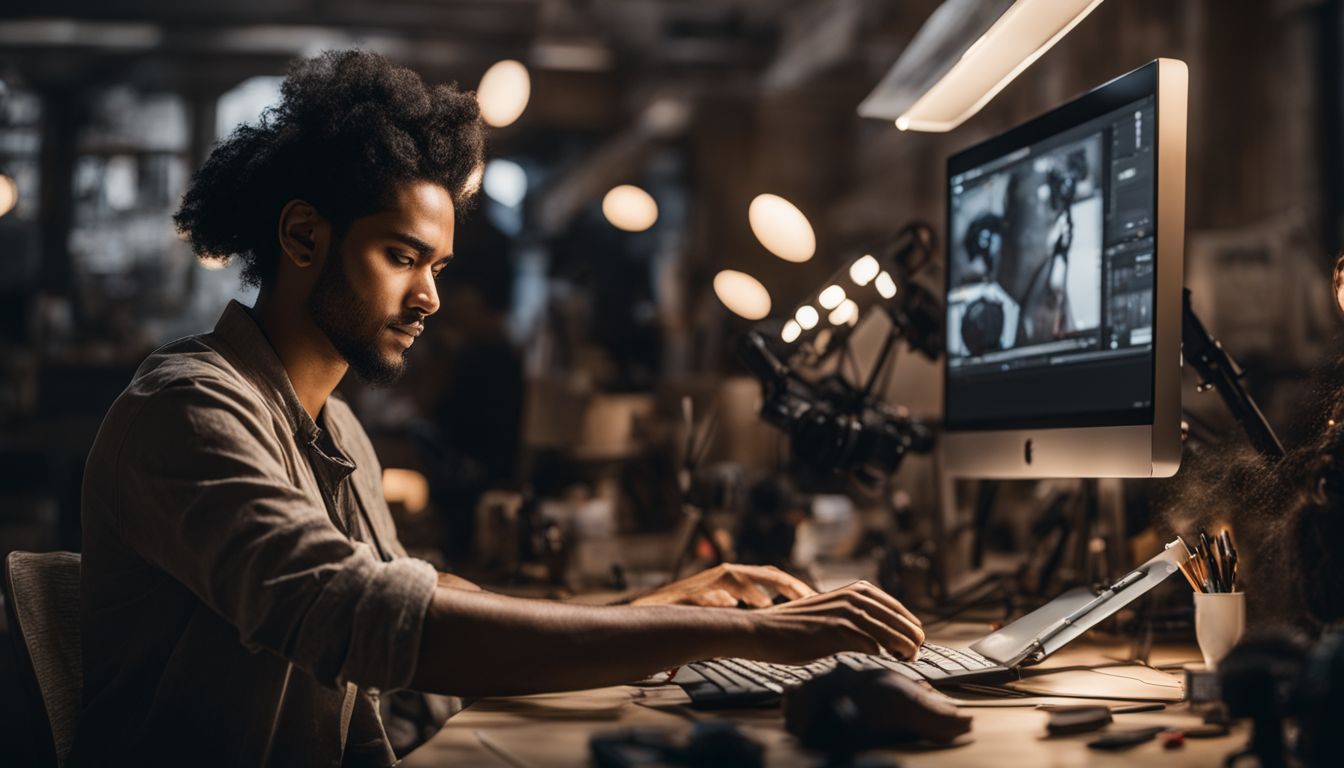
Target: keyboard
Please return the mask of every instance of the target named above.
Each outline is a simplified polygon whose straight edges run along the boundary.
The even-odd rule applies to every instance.
[[[916,661],[906,662],[885,654],[844,653],[802,665],[784,665],[738,658],[725,658],[694,662],[686,666],[694,675],[678,675],[676,681],[689,695],[695,708],[758,706],[777,703],[786,690],[832,670],[841,665],[858,670],[884,669],[940,686],[977,682],[1001,682],[1010,677],[1007,668],[970,650],[960,650],[925,642]]]

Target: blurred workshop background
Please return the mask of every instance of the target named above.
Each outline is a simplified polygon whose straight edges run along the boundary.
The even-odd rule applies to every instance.
[[[1161,55],[1186,60],[1191,76],[1186,276],[1202,318],[1248,370],[1247,383],[1287,443],[1318,427],[1310,402],[1338,351],[1329,277],[1344,225],[1344,14],[1339,0],[1245,2],[1142,0],[1106,3],[955,133],[911,133],[855,111],[940,2],[933,0],[126,0],[6,0],[0,27],[0,551],[80,549],[79,492],[85,458],[104,413],[151,349],[183,335],[208,331],[229,299],[253,300],[233,267],[197,261],[170,221],[188,182],[215,142],[274,104],[289,60],[323,50],[361,46],[438,81],[476,90],[490,127],[481,203],[458,223],[455,259],[443,284],[443,308],[413,352],[407,377],[387,390],[347,381],[340,388],[376,442],[387,495],[411,552],[493,583],[545,585],[555,594],[641,588],[717,555],[816,574],[833,562],[875,579],[916,605],[928,605],[941,558],[969,533],[967,548],[1029,555],[1051,527],[1040,523],[1082,493],[1120,507],[1120,542],[1155,541],[1153,484],[1106,480],[1084,493],[1082,481],[1010,482],[998,491],[1000,505],[1031,514],[999,515],[975,488],[960,488],[948,516],[931,457],[910,454],[890,478],[830,473],[796,460],[784,433],[759,419],[760,383],[738,360],[736,342],[746,329],[779,321],[859,254],[884,248],[907,223],[924,220],[942,243],[947,156]],[[885,403],[935,425],[940,412],[940,364],[901,348],[875,383]],[[852,328],[852,353],[834,362],[839,373],[861,382],[877,363],[890,319],[878,311],[839,319]],[[1185,402],[1192,431],[1208,442],[1242,439],[1218,399],[1198,397],[1190,380]],[[1037,574],[1063,584],[1079,574]],[[940,282],[938,262],[923,279]]]

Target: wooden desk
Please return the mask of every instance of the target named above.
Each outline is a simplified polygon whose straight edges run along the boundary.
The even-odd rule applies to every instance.
[[[651,695],[666,699],[685,696],[676,690],[620,686],[596,690],[480,701],[453,718],[437,736],[405,759],[404,766],[570,766],[591,764],[588,742],[591,734],[636,726],[664,729],[673,734],[687,734],[694,719],[729,718],[766,747],[766,765],[816,767],[821,761],[818,755],[803,751],[784,729],[782,716],[776,709],[699,712],[683,707],[638,703]],[[1229,736],[1212,739],[1189,739],[1181,749],[1165,750],[1158,739],[1128,750],[1111,753],[1086,748],[1086,743],[1101,732],[1047,739],[1045,728],[1047,715],[1031,706],[1012,707],[975,707],[962,710],[975,718],[969,737],[948,748],[915,747],[881,752],[904,766],[992,766],[999,768],[1054,766],[1135,765],[1148,761],[1154,766],[1212,766],[1246,741],[1246,726],[1235,727]],[[1060,667],[1100,663],[1124,653],[1124,645],[1084,638],[1054,656],[1040,667]],[[1202,720],[1184,704],[1169,704],[1165,711],[1116,715],[1113,728],[1150,726],[1193,727]],[[1199,652],[1192,646],[1155,648],[1150,662],[1157,665],[1195,660]],[[959,648],[985,632],[984,626],[964,625],[936,635],[938,641]],[[1052,699],[1064,703],[1090,703],[1084,699]]]

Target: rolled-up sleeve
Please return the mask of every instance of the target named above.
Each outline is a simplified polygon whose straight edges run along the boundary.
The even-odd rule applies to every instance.
[[[407,686],[414,675],[424,618],[437,580],[433,566],[407,557],[383,563],[365,543],[351,541],[333,525],[320,498],[306,496],[291,480],[287,468],[294,460],[280,443],[270,413],[233,382],[205,377],[167,384],[144,398],[120,449],[118,488],[123,516],[116,524],[126,544],[182,583],[209,607],[237,628],[240,639],[250,650],[264,649],[285,657],[326,685],[352,683],[388,690]]]

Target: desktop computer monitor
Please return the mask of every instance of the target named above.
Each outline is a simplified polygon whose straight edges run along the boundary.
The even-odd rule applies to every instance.
[[[1159,59],[1026,123],[950,157],[947,167],[947,310],[943,458],[948,475],[964,477],[1150,477],[1174,475],[1180,460],[1180,386],[1187,90],[1187,69],[1181,61]]]

